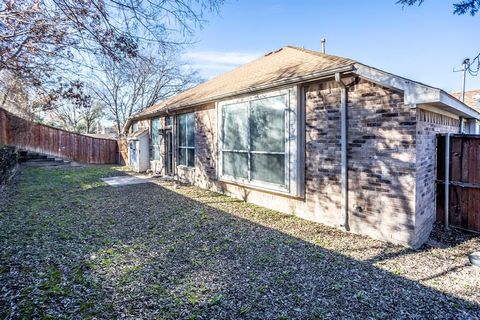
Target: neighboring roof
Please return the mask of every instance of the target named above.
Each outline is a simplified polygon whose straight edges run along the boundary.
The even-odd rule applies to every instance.
[[[475,89],[477,90],[473,90],[467,91],[465,93],[465,104],[480,112],[480,89]],[[454,92],[456,93],[452,93],[452,94],[455,98],[460,99],[461,97],[461,92]]]
[[[96,138],[109,139],[116,139],[116,134],[111,134],[113,133],[108,134],[94,133],[87,133],[89,134],[85,134],[85,135]]]
[[[291,46],[286,46],[276,51],[268,53],[261,57],[251,62],[234,69],[186,91],[165,101],[159,103],[135,115],[134,118],[140,118],[143,116],[152,115],[166,106],[178,107],[212,101],[220,97],[231,95],[244,91],[254,91],[260,86],[267,84],[272,84],[281,83],[341,68],[352,66],[356,62],[349,59]]]
[[[146,109],[128,119],[125,129],[129,127],[133,120],[143,119],[162,114],[167,111],[200,105],[244,94],[286,85],[311,81],[341,73],[351,72],[378,84],[404,92],[404,103],[413,106],[419,104],[432,104],[466,118],[480,119],[480,113],[442,90],[385,72],[360,63],[354,60],[291,46],[287,46],[269,53],[251,62],[230,71]]]

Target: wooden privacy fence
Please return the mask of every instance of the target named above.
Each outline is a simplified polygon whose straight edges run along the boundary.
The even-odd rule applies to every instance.
[[[475,135],[455,134],[448,135],[442,135],[437,137],[437,220],[442,222],[449,226],[455,227],[472,231],[480,232],[480,136]]]
[[[118,162],[118,148],[117,141],[112,139],[102,139],[74,133],[44,125],[34,123],[18,117],[0,108],[0,144],[11,145],[24,150],[41,153],[77,161],[95,164],[113,164]]]

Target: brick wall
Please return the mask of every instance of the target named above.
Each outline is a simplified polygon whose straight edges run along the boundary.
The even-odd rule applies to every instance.
[[[180,181],[191,183],[203,188],[210,189],[217,191],[218,184],[216,180],[216,154],[217,128],[215,104],[211,103],[199,107],[194,110],[188,110],[188,112],[195,112],[195,168],[178,167],[174,169]]]
[[[348,91],[348,130],[349,222],[351,231],[364,234],[394,242],[409,244],[414,230],[415,206],[415,110],[405,106],[401,94],[363,80],[349,79],[350,87]],[[318,220],[337,226],[343,221],[340,213],[341,203],[340,174],[340,116],[339,107],[340,91],[334,82],[326,82],[309,86],[307,90],[306,109],[307,118],[306,151],[306,197],[308,210],[314,210]]]
[[[452,130],[456,123],[449,120],[443,124],[426,120],[424,111],[404,105],[402,94],[358,78],[345,79],[348,86],[348,127],[349,223],[351,231],[389,241],[417,247],[429,233],[434,215],[435,146],[434,133]],[[193,183],[201,187],[224,193],[266,207],[289,214],[294,214],[306,219],[338,227],[342,222],[341,210],[340,165],[340,91],[335,81],[326,81],[305,86],[306,141],[305,198],[289,197],[269,192],[228,183],[221,183],[216,180],[217,154],[217,116],[214,103],[195,109],[196,131],[195,135],[196,153],[195,169],[177,169],[177,176],[180,180]]]
[[[340,213],[341,205],[340,172],[340,115],[339,111],[340,105],[340,90],[334,81],[314,84],[306,88],[306,139],[305,143],[306,149],[305,157],[306,165],[305,180],[306,210],[314,215],[314,220],[337,226],[341,224],[341,217]]]
[[[417,113],[417,131],[416,135],[417,145],[417,168],[416,183],[417,187],[416,198],[416,221],[415,238],[418,243],[425,241],[431,230],[436,217],[435,212],[435,201],[436,194],[435,190],[436,184],[436,135],[439,133],[457,133],[460,125],[459,120],[455,118],[425,110],[419,109]]]
[[[216,172],[217,146],[217,119],[215,105],[211,104],[204,107],[195,113],[195,124],[196,128],[195,133],[196,159],[195,183],[199,186],[205,188],[215,188]]]
[[[398,243],[411,244],[414,237],[415,223],[415,148],[416,111],[403,104],[403,98],[401,94],[366,81],[352,78],[345,81],[351,84],[348,92],[349,110],[348,154],[349,160],[349,213],[351,231]],[[263,191],[215,181],[216,171],[216,112],[213,105],[196,112],[196,166],[193,181],[199,186],[226,193],[253,203],[329,225],[338,226],[342,223],[341,210],[340,163],[340,91],[333,80],[309,85],[306,89],[306,146],[305,199],[291,198]]]

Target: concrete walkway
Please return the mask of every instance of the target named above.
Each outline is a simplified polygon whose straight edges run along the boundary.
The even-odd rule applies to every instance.
[[[153,178],[152,180],[149,176],[139,175],[137,176],[117,176],[113,177],[101,178],[101,180],[108,184],[108,185],[116,187],[121,186],[139,184],[151,182],[153,182]]]

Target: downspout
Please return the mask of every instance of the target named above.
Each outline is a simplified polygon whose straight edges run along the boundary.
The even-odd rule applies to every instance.
[[[335,80],[340,88],[341,92],[340,108],[341,130],[341,182],[342,204],[341,210],[342,212],[342,225],[348,232],[349,228],[348,205],[348,174],[347,149],[348,145],[347,134],[348,134],[347,127],[347,88],[341,79],[341,74],[337,72],[335,75]]]

